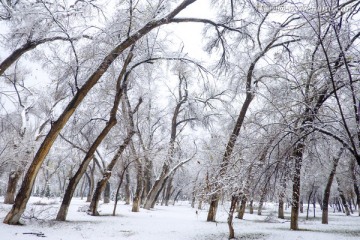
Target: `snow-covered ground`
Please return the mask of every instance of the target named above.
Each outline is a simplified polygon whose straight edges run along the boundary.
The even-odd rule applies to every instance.
[[[114,203],[102,204],[100,208],[102,216],[94,217],[78,210],[85,209],[86,204],[84,200],[73,199],[66,222],[60,222],[54,221],[59,204],[59,200],[31,198],[25,216],[38,218],[40,219],[24,220],[25,226],[12,226],[0,223],[0,240],[27,240],[38,239],[43,236],[52,240],[78,240],[82,239],[97,240],[117,239],[142,240],[185,240],[189,239],[210,240],[227,239],[228,233],[226,208],[221,206],[217,215],[218,223],[206,223],[206,210],[199,211],[196,215],[196,210],[191,208],[188,202],[180,202],[173,206],[156,206],[154,210],[142,210],[138,213],[131,213],[131,206],[119,202],[116,216],[111,216]],[[246,239],[297,240],[303,239],[318,240],[360,239],[360,218],[357,212],[348,217],[341,213],[330,213],[328,225],[321,225],[321,211],[317,209],[315,220],[312,212],[309,220],[305,220],[305,213],[301,215],[300,225],[301,231],[289,231],[289,220],[278,220],[276,216],[276,208],[270,204],[266,204],[263,216],[250,215],[247,211],[243,220],[233,219],[237,238],[242,240]],[[2,221],[11,206],[2,204],[4,199],[0,198],[0,217]],[[38,237],[32,233],[41,233]],[[289,211],[286,216],[289,219]]]

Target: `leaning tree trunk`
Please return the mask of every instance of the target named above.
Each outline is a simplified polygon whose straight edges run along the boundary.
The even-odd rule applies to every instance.
[[[194,0],[184,0],[182,3],[167,15],[161,19],[149,22],[143,27],[127,38],[113,49],[103,60],[98,67],[84,84],[78,91],[57,120],[53,122],[50,130],[44,139],[26,173],[20,189],[17,195],[13,206],[9,213],[6,216],[3,222],[7,224],[18,224],[22,214],[25,210],[28,201],[30,197],[35,180],[43,162],[60,132],[85,97],[111,65],[117,58],[122,53],[141,38],[152,30],[162,25],[171,23],[174,17],[189,5],[196,1]],[[68,198],[72,196],[67,196]]]
[[[253,199],[251,199],[249,205],[249,209],[250,207],[249,212],[251,214],[255,213],[254,212]]]
[[[216,220],[216,216],[219,200],[219,194],[217,193],[213,193],[211,196],[210,200],[210,204],[207,217],[207,221],[211,221],[215,222]],[[201,209],[200,207],[199,209]]]
[[[344,207],[345,212],[346,216],[349,216],[350,215],[350,211],[348,205],[346,201],[346,199],[344,195],[344,193],[340,185],[340,180],[337,176],[336,178],[338,185],[338,190],[340,198]]]
[[[14,199],[16,191],[18,181],[19,181],[22,171],[18,170],[14,171],[12,171],[10,172],[8,182],[6,194],[4,200],[4,204],[14,204]]]
[[[263,188],[261,192],[260,201],[259,199],[258,213],[256,214],[261,215],[262,215],[262,211],[263,205],[265,201],[267,193],[268,186],[267,188],[267,186],[268,182],[266,182],[264,187]]]
[[[229,212],[227,221],[229,229],[229,239],[234,239],[235,237],[235,232],[233,226],[233,217],[236,207],[238,200],[238,196],[233,195],[231,199],[231,203]]]
[[[338,153],[336,157],[333,158],[333,162],[332,169],[329,175],[326,187],[325,187],[323,199],[322,208],[322,224],[328,224],[328,212],[329,202],[331,187],[336,171],[337,166],[342,153],[344,149],[342,148],[341,148]]]
[[[132,208],[132,212],[139,212],[141,199],[141,195],[143,191],[143,168],[142,164],[141,159],[137,158],[136,160],[137,166],[136,165],[137,171],[137,179],[136,177],[137,184],[136,189],[134,195]]]
[[[111,176],[113,168],[131,140],[131,139],[135,132],[131,131],[129,131],[127,136],[124,140],[124,141],[119,147],[116,153],[107,167],[106,170],[103,175],[102,179],[98,181],[97,186],[93,195],[89,210],[93,216],[98,216],[99,214],[97,210],[99,201],[102,193],[106,187],[108,181]],[[131,162],[129,162],[124,168],[124,172],[126,172]]]
[[[301,173],[302,159],[304,149],[304,145],[301,141],[303,141],[303,138],[302,140],[296,144],[294,151],[292,155],[294,159],[295,163],[294,168],[293,183],[292,200],[291,207],[292,205],[291,212],[291,216],[290,229],[293,230],[297,230],[299,229],[298,224],[299,213],[300,195],[300,186],[301,182],[300,181]]]

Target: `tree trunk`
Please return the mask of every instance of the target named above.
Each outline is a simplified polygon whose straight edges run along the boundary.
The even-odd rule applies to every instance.
[[[308,197],[307,207],[307,211],[306,220],[308,220],[309,215],[309,211],[311,198],[313,191],[314,190],[311,190]]]
[[[104,191],[104,201],[102,202],[106,203],[110,203],[111,191],[111,186],[109,181],[107,181],[106,184]]]
[[[168,179],[167,184],[165,195],[165,206],[168,206],[169,205],[169,201],[172,194],[173,188],[172,184],[173,180],[173,176],[172,176]]]
[[[137,165],[137,184],[133,200],[132,212],[139,212],[141,199],[141,195],[143,191],[143,168],[141,160],[138,158],[136,159]]]
[[[341,148],[338,153],[336,157],[333,158],[333,163],[331,171],[328,178],[327,184],[325,188],[324,193],[322,207],[322,224],[328,224],[328,214],[329,200],[330,196],[331,186],[333,182],[334,177],[336,173],[336,170],[339,160],[344,149],[342,148]]]
[[[50,150],[53,144],[60,132],[79,105],[89,92],[119,55],[145,35],[155,28],[165,24],[171,23],[171,20],[180,12],[196,0],[185,0],[166,16],[158,20],[148,22],[147,24],[132,35],[127,38],[112,50],[103,60],[99,66],[95,71],[78,91],[57,120],[53,122],[50,130],[43,141],[36,154],[26,173],[20,189],[16,197],[13,207],[4,219],[4,223],[9,224],[18,224],[22,214],[25,210],[28,201],[37,175],[45,158]],[[59,218],[64,220],[68,209],[62,209],[63,212]],[[72,194],[68,194],[66,197],[67,201],[65,204],[69,204]]]
[[[150,208],[154,207],[155,203],[166,180],[169,169],[168,165],[165,162],[163,165],[162,172],[158,178],[154,183],[154,184],[149,192],[147,197],[145,201],[144,208],[145,209],[149,210]]]
[[[174,198],[173,205],[174,206],[176,202],[178,197],[179,197],[181,192],[182,192],[182,189],[180,189],[177,193]]]
[[[349,216],[350,214],[349,208],[345,197],[342,189],[340,185],[340,181],[338,177],[336,177],[336,178],[338,185],[338,189],[340,198],[344,207],[345,212],[346,216]]]
[[[279,198],[278,213],[278,218],[282,219],[286,218],[284,216],[284,202],[282,198],[280,200]]]
[[[236,208],[236,205],[238,201],[238,197],[234,195],[233,194],[231,201],[231,203],[229,212],[227,221],[229,229],[229,239],[233,239],[235,238],[235,234],[233,226],[233,215]]]
[[[358,211],[360,217],[360,193],[359,188],[357,182],[357,178],[355,172],[355,162],[357,161],[353,158],[351,161],[350,168],[351,175],[353,183],[354,190],[356,195],[356,202]],[[356,205],[355,208],[356,210]]]
[[[238,213],[238,217],[239,219],[243,219],[245,212],[247,200],[247,198],[244,194],[241,199],[241,202]]]
[[[152,161],[150,161],[146,156],[145,160],[144,177],[144,187],[142,195],[142,203],[144,203],[146,199],[146,197],[150,191],[151,189],[151,181],[152,177],[153,167]]]
[[[18,181],[20,178],[22,171],[18,170],[16,171],[11,171],[9,175],[8,183],[6,193],[4,200],[4,204],[14,204],[14,199],[16,191]]]
[[[125,181],[126,179],[124,187],[125,193],[125,205],[129,205],[130,203],[131,198],[130,181],[130,175],[128,169],[125,174]]]
[[[267,192],[267,182],[266,184],[262,190],[261,193],[261,195],[258,208],[258,215],[262,215],[262,210],[264,202],[266,198]]]
[[[120,176],[120,178],[116,193],[114,205],[113,212],[113,216],[117,215],[116,214],[117,203],[119,199],[120,189],[122,185],[123,180],[125,175],[126,168],[128,167],[130,163],[128,163],[127,166],[125,166]]]
[[[91,202],[91,199],[94,188],[94,176],[92,170],[90,174],[87,173],[85,174],[88,181],[88,187],[87,198],[86,202]]]
[[[286,218],[284,216],[284,201],[286,186],[286,182],[285,178],[282,178],[280,183],[281,187],[280,188],[279,197],[278,214],[278,218],[282,219]]]
[[[300,196],[300,183],[302,159],[304,148],[304,143],[300,142],[296,144],[293,154],[294,160],[295,162],[293,180],[293,186],[292,197],[291,218],[290,229],[293,230],[297,230],[299,229],[298,224]]]
[[[253,198],[250,202],[249,206],[250,208],[250,214],[253,214],[254,213],[253,200]]]
[[[126,92],[128,78],[126,74],[126,70],[132,59],[133,55],[131,49],[124,63],[120,73],[117,79],[116,86],[116,93],[114,97],[113,105],[110,111],[110,116],[105,126],[92,144],[85,156],[76,173],[70,180],[69,184],[67,188],[61,205],[57,215],[56,220],[61,221],[65,221],[70,203],[73,196],[75,190],[79,182],[86,170],[90,162],[93,158],[95,151],[105,138],[113,127],[117,124],[116,114],[122,97],[124,92]],[[108,171],[111,173],[109,177],[106,171],[102,180],[100,180],[104,187],[101,186],[96,189],[103,191],[105,186],[111,174],[112,169],[118,159],[114,157],[110,164],[112,165]],[[127,137],[119,148],[118,151],[114,156],[118,157],[126,147],[134,133],[133,131],[129,131]],[[97,203],[92,205],[97,207]],[[99,196],[96,196],[96,199],[99,199]]]
[[[93,216],[98,216],[99,214],[97,210],[98,208],[98,204],[100,200],[101,194],[107,186],[108,180],[111,176],[111,172],[105,172],[102,179],[98,181],[97,185],[95,189],[89,209],[89,210]]]

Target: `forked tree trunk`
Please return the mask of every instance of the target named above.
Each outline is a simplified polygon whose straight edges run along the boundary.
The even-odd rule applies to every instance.
[[[313,194],[313,189],[312,189],[309,194],[307,204],[307,209],[306,220],[308,220],[309,214],[310,203],[312,194]]]
[[[229,212],[227,221],[229,229],[229,239],[234,239],[235,237],[235,232],[233,226],[233,217],[236,207],[238,200],[238,196],[233,195],[231,199],[231,203]]]
[[[78,91],[57,120],[53,122],[50,130],[44,139],[26,173],[20,189],[16,197],[13,207],[4,219],[4,223],[9,224],[18,224],[22,214],[25,210],[28,201],[37,175],[45,158],[50,150],[53,144],[60,132],[79,105],[93,87],[107,70],[117,57],[124,51],[153,29],[165,24],[169,24],[175,16],[189,5],[196,1],[194,0],[184,0],[182,3],[166,16],[158,20],[149,22],[143,27],[123,41],[117,46],[106,56],[98,67],[84,84]],[[72,199],[70,195],[66,196],[68,202],[70,202],[68,198]]]
[[[344,149],[342,148],[341,148],[338,153],[336,157],[333,158],[333,163],[331,171],[329,175],[328,179],[324,192],[322,207],[322,224],[328,224],[328,212],[329,202],[330,196],[331,186],[333,182],[334,177],[336,173],[337,166],[342,153]]]
[[[16,171],[11,171],[9,175],[8,183],[6,192],[4,200],[4,204],[14,204],[14,199],[16,191],[18,181],[19,181],[22,171],[18,170]]]
[[[301,174],[302,158],[305,145],[301,142],[298,142],[295,147],[294,151],[292,155],[294,159],[295,163],[294,166],[293,183],[291,211],[291,215],[290,228],[292,230],[297,230],[299,229],[298,224],[299,212],[300,194]]]

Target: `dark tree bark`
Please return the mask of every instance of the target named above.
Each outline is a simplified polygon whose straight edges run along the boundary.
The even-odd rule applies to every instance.
[[[279,29],[274,35],[274,37],[266,47],[262,51],[257,54],[255,58],[251,63],[247,71],[246,80],[246,95],[245,99],[238,116],[232,132],[226,146],[224,154],[221,163],[218,178],[220,179],[226,174],[230,159],[231,156],[238,137],[248,109],[254,97],[253,88],[253,73],[255,69],[257,63],[269,50],[280,45],[274,43],[280,38],[277,34],[281,31]],[[218,205],[220,195],[219,194],[221,187],[218,183],[214,185],[213,193],[210,197],[210,204],[207,219],[207,221],[215,221],[216,213]],[[293,41],[287,42],[289,43]]]
[[[125,183],[124,187],[125,195],[125,205],[129,205],[130,203],[131,198],[130,181],[130,174],[128,169],[125,173]]]
[[[338,189],[339,195],[343,205],[345,214],[347,215],[345,216],[349,216],[350,215],[350,211],[347,203],[346,200],[344,193],[340,185],[340,180],[337,176],[336,179],[336,180],[338,184]]]
[[[173,176],[172,176],[168,179],[167,184],[165,195],[165,199],[164,197],[165,202],[165,206],[168,206],[169,205],[169,201],[173,191]]]
[[[143,191],[143,166],[140,158],[137,158],[136,161],[136,172],[137,170],[136,177],[137,184],[136,189],[134,195],[133,201],[132,212],[139,212],[141,200],[141,195]]]
[[[246,208],[247,198],[244,194],[241,198],[240,205],[238,212],[238,216],[236,216],[240,219],[243,219],[245,212]]]
[[[356,162],[354,158],[351,161],[350,167],[351,177],[352,177],[353,185],[356,197],[356,201],[355,210],[357,206],[357,208],[360,216],[360,193],[359,188],[357,183],[358,181],[355,172],[355,162]]]
[[[56,40],[66,41],[70,41],[77,40],[80,38],[68,39],[70,38],[60,37],[54,37],[50,38],[46,38],[37,40],[29,40],[20,47],[12,52],[7,58],[0,63],[0,76],[3,75],[6,70],[13,64],[18,60],[19,60],[21,56],[40,45],[49,42],[58,41]]]
[[[342,153],[344,149],[342,147],[335,158],[334,156],[333,159],[333,163],[331,171],[328,178],[327,184],[325,188],[324,193],[322,207],[322,224],[328,224],[328,211],[330,195],[331,186],[333,182],[334,177],[336,173],[336,169]]]
[[[278,214],[278,218],[282,219],[286,218],[284,216],[284,201],[286,186],[286,179],[283,177],[280,181],[281,189],[280,187],[279,197]]]
[[[116,85],[116,92],[113,105],[110,111],[110,116],[105,126],[95,140],[91,145],[74,176],[70,180],[68,186],[65,192],[63,200],[57,215],[56,220],[65,222],[69,206],[76,188],[79,182],[86,170],[91,160],[92,160],[96,150],[108,134],[113,127],[117,124],[117,120],[116,116],[117,112],[122,96],[128,80],[125,76],[127,67],[130,63],[133,56],[132,51],[130,51],[125,61],[122,69],[118,77]],[[103,187],[97,187],[96,189],[103,191],[107,181],[111,175],[105,172],[105,177],[101,180],[104,185]]]
[[[112,160],[107,167],[105,172],[104,173],[102,179],[98,180],[97,186],[93,195],[89,210],[93,216],[98,216],[99,214],[97,210],[99,201],[101,196],[101,194],[104,190],[105,189],[109,179],[111,177],[113,168],[131,140],[132,136],[134,135],[134,131],[130,131],[122,144],[119,147],[116,153],[113,157]],[[127,171],[126,170],[129,165],[130,164],[128,164],[125,170],[123,171]]]
[[[254,199],[250,200],[249,207],[250,208],[249,213],[252,214],[254,213],[253,200]]]
[[[173,205],[174,206],[176,202],[182,191],[182,189],[180,189],[177,193],[174,198]]]
[[[111,187],[110,183],[108,180],[105,185],[104,194],[104,201],[102,202],[106,203],[110,203]]]
[[[231,203],[229,212],[227,221],[229,229],[229,239],[233,239],[235,238],[235,234],[233,226],[233,215],[235,211],[238,200],[238,196],[233,195],[231,199]]]
[[[314,189],[312,188],[309,193],[308,195],[307,208],[306,220],[308,220],[309,214],[310,203],[311,199]]]
[[[120,175],[120,180],[118,185],[117,188],[114,204],[113,212],[113,216],[117,215],[116,214],[117,203],[119,199],[120,188],[121,188],[125,174],[125,173],[127,169],[130,165],[133,162],[128,162],[124,167],[121,174]]]
[[[268,190],[268,185],[267,187],[269,180],[267,180],[264,187],[262,188],[261,192],[260,201],[259,199],[258,213],[256,214],[261,215],[262,215],[262,211],[263,205],[265,201]]]
[[[147,195],[146,200],[144,204],[144,208],[148,210],[154,207],[155,203],[156,202],[161,191],[165,186],[166,182],[175,172],[178,167],[171,169],[169,168],[173,162],[174,153],[175,149],[175,141],[178,134],[178,126],[187,122],[191,121],[191,119],[187,119],[179,121],[178,118],[183,106],[188,100],[187,81],[185,77],[179,74],[178,79],[179,77],[178,94],[178,101],[176,105],[172,116],[170,138],[167,156],[163,164],[162,169],[154,184]]]
[[[4,204],[14,204],[14,199],[18,182],[21,176],[22,172],[21,170],[17,170],[15,171],[11,171],[9,175],[8,183],[6,193],[4,199]]]
[[[293,155],[295,163],[294,169],[293,180],[292,202],[291,215],[291,221],[290,226],[291,230],[297,230],[299,229],[298,224],[299,211],[300,195],[300,183],[301,169],[303,152],[304,148],[304,144],[302,142],[298,142],[295,147],[294,152],[293,150]]]

